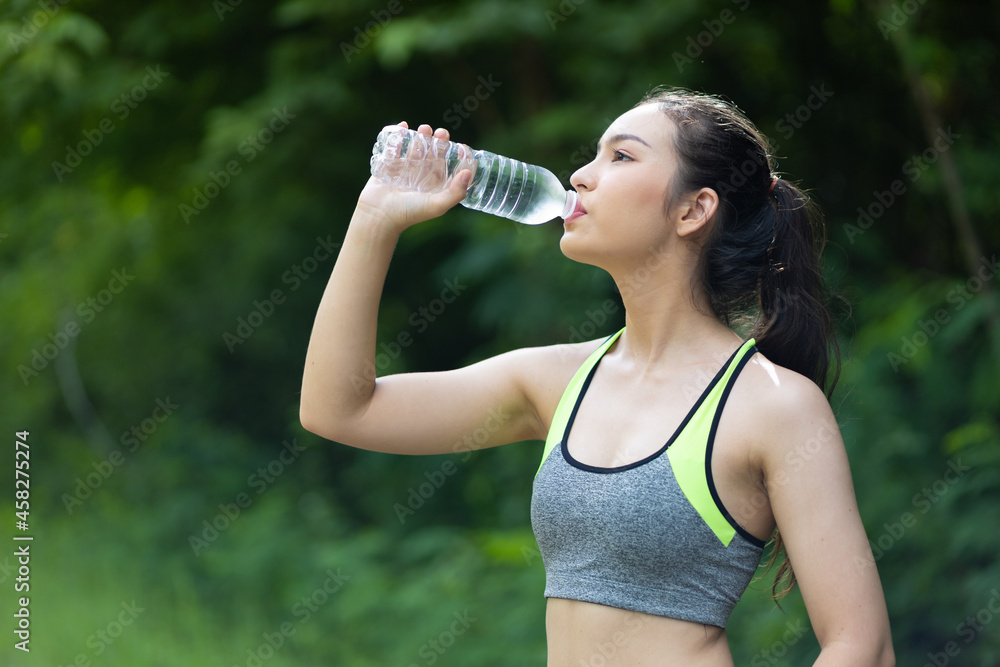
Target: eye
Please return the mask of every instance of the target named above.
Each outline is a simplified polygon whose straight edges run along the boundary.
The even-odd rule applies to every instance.
[[[614,150],[612,157],[612,162],[617,162],[632,161],[632,158],[619,150]]]

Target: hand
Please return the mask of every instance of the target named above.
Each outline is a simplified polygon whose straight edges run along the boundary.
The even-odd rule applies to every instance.
[[[472,174],[471,170],[465,169],[456,174],[444,191],[432,194],[402,191],[384,184],[373,177],[369,179],[359,198],[357,210],[373,216],[389,228],[398,232],[422,221],[438,217],[464,199]],[[450,136],[448,130],[439,127],[432,135],[431,126],[424,124],[419,126],[417,131],[426,136],[432,136],[447,143]],[[405,121],[398,124],[404,128],[409,126]]]

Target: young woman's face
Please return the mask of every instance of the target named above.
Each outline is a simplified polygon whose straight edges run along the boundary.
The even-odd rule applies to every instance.
[[[647,104],[628,111],[613,122],[602,136],[595,159],[572,174],[570,183],[578,191],[581,205],[586,213],[564,223],[565,231],[560,243],[563,253],[571,259],[608,268],[619,263],[626,266],[637,261],[641,264],[652,252],[676,241],[671,239],[674,227],[664,206],[677,169],[672,142],[675,125],[655,104]]]

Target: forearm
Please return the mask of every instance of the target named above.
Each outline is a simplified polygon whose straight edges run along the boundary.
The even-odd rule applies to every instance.
[[[388,229],[376,217],[359,206],[353,217],[316,315],[307,352],[303,376],[300,415],[304,424],[318,426],[344,422],[363,409],[374,389],[377,319],[379,304],[393,250],[398,239],[398,231]]]

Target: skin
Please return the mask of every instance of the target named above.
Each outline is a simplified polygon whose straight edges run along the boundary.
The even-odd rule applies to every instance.
[[[626,330],[602,360],[579,411],[568,445],[575,459],[594,466],[620,466],[654,453],[677,427],[706,384],[743,341],[711,313],[705,293],[690,291],[691,277],[720,200],[708,187],[683,197],[667,210],[664,204],[677,167],[671,141],[675,126],[653,104],[625,112],[604,132],[596,158],[571,176],[586,214],[566,223],[560,246],[566,257],[605,269],[619,285],[626,309]],[[460,369],[369,378],[365,373],[376,356],[376,312],[391,254],[400,233],[411,225],[439,216],[463,198],[469,173],[457,177],[446,192],[430,195],[395,191],[371,179],[363,190],[316,317],[304,371],[300,412],[302,426],[320,436],[359,448],[401,454],[439,454],[453,451],[452,444],[485,425],[491,413],[508,416],[479,447],[545,439],[557,404],[573,373],[602,341],[515,350]],[[780,527],[821,652],[815,666],[882,666],[895,664],[884,596],[858,510],[844,446],[826,397],[812,381],[770,361],[755,353],[735,383],[718,428],[711,464],[720,498],[737,522],[761,540]],[[607,666],[733,666],[724,629],[565,599],[549,599],[546,617],[550,667],[577,667],[600,655]],[[447,140],[448,132],[439,128],[433,135]]]

